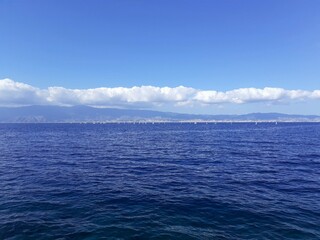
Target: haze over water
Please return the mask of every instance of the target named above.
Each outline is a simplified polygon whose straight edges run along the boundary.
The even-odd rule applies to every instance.
[[[320,239],[320,148],[320,123],[260,123],[256,126],[254,123],[220,124],[107,124],[101,125],[85,124],[0,124],[0,239],[186,239]]]

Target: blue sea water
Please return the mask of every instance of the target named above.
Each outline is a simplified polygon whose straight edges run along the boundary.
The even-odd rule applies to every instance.
[[[0,239],[185,239],[320,239],[320,123],[275,123],[199,124],[177,124],[0,124]]]

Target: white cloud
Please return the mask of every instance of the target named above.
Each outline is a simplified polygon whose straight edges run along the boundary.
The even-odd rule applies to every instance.
[[[149,86],[140,86],[142,87],[122,88],[124,87],[110,88],[106,88],[86,89],[82,90],[78,89],[67,89],[59,87],[51,87],[47,89],[48,95],[46,100],[53,104],[67,104],[74,105],[78,104],[103,106],[104,105],[110,106],[111,105],[118,106],[138,104],[145,104],[149,105],[165,103],[177,103],[187,101],[191,98],[195,91],[194,89],[181,86],[176,88],[162,87],[164,88]]]
[[[273,88],[267,87],[262,89],[252,88],[242,88],[224,92],[210,91],[198,91],[194,99],[198,101],[211,104],[216,103],[235,103],[239,104],[244,103],[265,101],[268,102],[275,102],[293,100],[302,100],[310,98],[319,98],[320,94],[316,92],[320,90],[312,91],[314,92],[299,90],[287,90],[280,88]]]
[[[43,104],[45,103],[46,95],[44,91],[39,89],[23,83],[15,82],[9,79],[2,79],[4,80],[0,80],[0,105],[20,105]]]
[[[241,104],[253,102],[290,102],[299,100],[316,99],[320,99],[320,90],[309,91],[299,90],[288,90],[280,88],[273,88],[267,87],[262,89],[254,88],[243,88],[222,92],[211,90],[202,90],[181,86],[172,88],[168,87],[143,86],[139,87],[123,88],[125,87],[109,88],[81,89],[68,89],[61,87],[50,87],[46,89],[40,89],[26,84],[13,81],[9,79],[0,80],[0,106],[10,106],[43,104],[58,105],[78,105],[128,107],[135,107],[152,106],[164,104],[169,104],[179,106],[202,104],[219,104],[228,103]]]

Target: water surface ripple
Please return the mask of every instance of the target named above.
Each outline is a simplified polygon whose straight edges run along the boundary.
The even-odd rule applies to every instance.
[[[256,125],[252,123],[224,124],[215,124],[13,124],[0,124],[0,239],[202,239],[320,239],[320,123],[263,123]]]

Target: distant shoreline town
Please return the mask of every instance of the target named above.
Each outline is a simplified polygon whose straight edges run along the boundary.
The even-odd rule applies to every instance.
[[[89,123],[98,124],[117,123],[140,124],[175,123],[209,124],[226,123],[273,123],[277,124],[279,122],[320,122],[320,116],[316,115],[301,115],[293,114],[271,113],[254,113],[238,115],[213,115],[187,114],[146,110],[123,109],[109,108],[97,108],[85,106],[61,107],[63,106],[27,106],[23,107],[0,107],[0,123],[83,123],[81,124]]]

